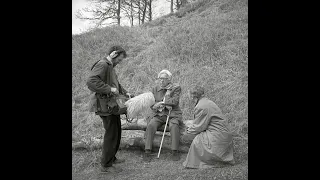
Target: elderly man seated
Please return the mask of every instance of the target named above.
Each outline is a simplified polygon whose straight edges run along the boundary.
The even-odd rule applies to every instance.
[[[179,102],[181,91],[181,87],[178,85],[171,82],[172,78],[172,74],[167,70],[162,70],[158,75],[158,79],[160,80],[160,84],[152,88],[152,92],[155,98],[155,104],[151,108],[153,111],[150,122],[148,123],[146,131],[146,135],[145,152],[143,156],[143,160],[147,162],[151,161],[151,156],[150,156],[155,133],[159,127],[166,123],[167,117],[169,115],[169,129],[171,137],[172,160],[177,161],[180,159],[180,155],[178,151],[179,147],[180,135],[179,124],[182,120],[182,112],[179,106]],[[168,113],[171,108],[170,114]]]

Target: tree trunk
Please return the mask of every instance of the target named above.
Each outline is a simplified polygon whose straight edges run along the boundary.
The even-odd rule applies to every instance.
[[[139,25],[141,25],[141,9],[140,0],[138,0],[138,15]]]
[[[134,21],[133,12],[133,5],[132,1],[134,0],[130,0],[130,11],[131,15],[130,13],[131,23],[131,27],[133,27],[133,19]]]
[[[132,149],[137,148],[144,151],[145,143],[145,132],[147,125],[147,121],[143,119],[139,119],[133,123],[128,123],[124,120],[121,121],[122,127],[122,136],[120,144],[120,149]],[[72,150],[84,149],[89,150],[100,149],[102,146],[103,139],[96,138],[92,138],[87,142],[85,142],[76,137],[72,137]],[[157,131],[154,137],[153,146],[153,151],[158,152],[160,146],[162,135],[163,135],[164,125],[157,130]],[[166,128],[166,132],[163,141],[162,150],[167,151],[171,150],[171,137],[168,128]],[[239,144],[244,145],[247,143],[248,139],[244,137],[238,135],[234,135],[235,146],[238,146]],[[182,142],[180,138],[180,143],[179,150],[182,152],[187,153],[189,149],[191,142]],[[191,120],[187,120],[183,121],[184,125],[180,129],[181,135],[183,135],[185,131],[184,130],[187,125],[193,121]]]
[[[150,0],[149,7],[149,21],[152,21],[152,0]]]
[[[176,5],[178,11],[180,8],[180,4],[179,0],[176,0]]]
[[[145,146],[145,140],[144,133],[140,133],[140,136],[134,137],[123,137],[121,138],[120,147],[122,149],[131,149],[138,148],[142,150],[144,150]],[[90,150],[101,149],[103,143],[103,139],[93,138],[92,138],[90,143],[87,143],[83,141],[72,142],[72,149],[75,150],[83,149]],[[158,151],[161,142],[162,136],[163,135],[157,132],[154,137],[153,144],[153,151]],[[162,150],[171,150],[171,137],[169,134],[165,134],[162,146]],[[180,145],[179,150],[182,152],[188,152],[191,142],[184,142],[180,141]]]
[[[144,7],[143,5],[144,8],[142,14],[142,21],[141,19],[142,24],[144,24],[146,13],[147,5],[147,3],[148,5],[147,0],[144,0]]]
[[[188,3],[187,0],[181,0],[180,5],[180,7],[183,7]]]
[[[138,120],[132,123],[127,123],[124,121],[122,121],[122,127],[121,125],[122,130],[140,130],[145,131],[147,126],[147,121],[143,119],[138,119]],[[186,125],[192,122],[192,120],[187,120],[182,122],[184,123],[184,124],[180,126],[180,130],[181,134],[184,133]],[[157,131],[162,132],[164,131],[165,124],[161,126],[157,129]],[[167,126],[166,131],[167,132],[169,132],[169,128]]]
[[[145,146],[145,138],[143,137],[136,137],[134,138],[122,138],[121,140],[120,147],[123,148],[138,148],[142,150],[144,150]],[[158,151],[159,148],[161,143],[162,135],[160,134],[155,134],[152,147],[153,147],[153,151]],[[171,136],[165,135],[164,138],[162,146],[162,150],[171,150]],[[181,152],[187,153],[189,149],[191,143],[185,143],[180,141],[179,150]]]
[[[120,10],[121,6],[121,0],[118,0],[118,4],[117,13],[117,23],[120,27],[120,14],[121,8]]]
[[[139,136],[133,137],[122,137],[121,140],[120,145],[120,149],[139,149],[143,151],[145,147],[145,141],[144,132],[140,132]],[[90,144],[83,141],[72,142],[72,150],[92,150],[101,149],[102,145],[103,139],[93,138],[92,139]],[[248,140],[249,139],[237,136],[233,138],[233,139],[235,151],[237,153],[247,153],[247,148]],[[164,137],[163,143],[162,145],[161,152],[166,151],[170,151],[171,149],[171,138],[167,133]],[[157,132],[154,137],[153,144],[153,150],[154,152],[158,152],[161,143],[162,135]],[[179,151],[183,153],[187,153],[189,149],[192,142],[191,141],[187,142],[184,142],[180,141],[179,147]]]
[[[171,0],[170,3],[171,3],[170,6],[170,12],[173,13],[173,0]]]

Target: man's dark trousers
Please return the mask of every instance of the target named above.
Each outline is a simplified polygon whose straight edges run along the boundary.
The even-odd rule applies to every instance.
[[[116,159],[115,155],[117,152],[119,148],[121,137],[121,124],[120,115],[111,115],[109,116],[100,116],[103,121],[103,124],[105,131],[103,142],[102,150],[101,165],[104,167],[110,167]]]

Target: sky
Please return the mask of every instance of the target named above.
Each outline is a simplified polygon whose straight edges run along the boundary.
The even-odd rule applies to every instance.
[[[72,34],[78,34],[84,31],[93,26],[91,25],[89,21],[85,21],[78,19],[75,18],[75,13],[79,10],[89,5],[90,4],[86,1],[88,0],[72,0]],[[170,11],[170,2],[169,2],[166,0],[153,0],[153,19],[157,18],[158,17],[169,13]],[[123,24],[129,25],[129,21],[127,21],[125,22],[120,23]]]
[[[79,19],[76,19],[75,16],[76,11],[83,8],[87,6],[88,4],[86,0],[72,0],[72,34],[76,34],[80,33],[84,30],[88,29],[90,26],[89,22],[87,21],[83,21]]]

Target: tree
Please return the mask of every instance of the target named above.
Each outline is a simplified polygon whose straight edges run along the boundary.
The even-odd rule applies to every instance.
[[[147,12],[148,12],[148,8],[146,8],[150,6],[149,5],[151,6],[151,1],[149,0],[150,1],[146,0],[137,0],[137,1],[138,16],[137,17],[139,21],[139,25],[143,24],[145,21]],[[152,15],[152,12],[151,15],[149,12],[149,17],[148,17],[149,19]],[[150,8],[149,8],[150,11],[152,9]]]
[[[152,0],[149,0],[149,21],[152,21]]]
[[[144,23],[147,20],[152,21],[152,4],[153,0],[88,0],[91,2],[91,6],[83,9],[77,12],[76,17],[80,19],[93,21],[95,23],[96,27],[100,27],[107,24],[117,23],[119,26],[121,21],[121,16],[122,14],[129,19],[131,26],[135,25],[134,24],[134,19],[139,19],[139,25]]]
[[[89,20],[93,21],[96,25],[98,27],[102,26],[108,20],[112,20],[107,23],[110,24],[114,23],[115,20],[119,26],[120,25],[121,13],[121,0],[87,0],[91,2],[91,6],[90,7],[86,7],[80,10],[76,13],[76,18],[84,20]]]
[[[122,9],[125,13],[126,17],[128,17],[130,21],[131,26],[135,25],[134,24],[134,19],[136,15],[136,12],[137,6],[135,6],[135,2],[136,4],[137,0],[123,0],[123,4]]]
[[[143,0],[142,2],[143,2],[142,6],[143,4],[142,14],[142,18],[141,21],[143,25],[145,20],[146,15],[147,5],[148,4],[147,0]]]
[[[179,9],[187,4],[188,4],[188,0],[176,0],[174,3],[174,0],[170,0],[170,13],[173,13],[174,9],[179,10]],[[167,2],[169,2],[168,0]],[[175,5],[175,9],[174,7]]]
[[[139,26],[141,23],[141,5],[140,1],[142,0],[138,0],[138,14]]]
[[[143,24],[146,20],[152,21],[152,2],[156,1],[154,0],[122,0],[123,2],[123,6],[122,10],[125,12],[126,16],[130,19],[131,25],[132,27],[133,25],[133,21],[135,18],[139,20],[138,21],[139,25]]]
[[[118,0],[117,4],[118,3],[117,11],[116,9],[117,13],[117,17],[118,25],[120,25],[120,21],[121,15],[120,17],[121,7],[121,0]]]

